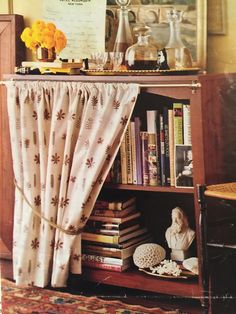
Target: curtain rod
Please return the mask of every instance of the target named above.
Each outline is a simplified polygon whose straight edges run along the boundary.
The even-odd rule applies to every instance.
[[[140,88],[164,88],[181,87],[188,87],[196,90],[197,88],[201,88],[201,83],[200,83],[196,81],[192,81],[192,83],[180,84],[138,84]],[[8,81],[0,81],[0,85],[5,85],[8,83],[6,82],[11,82],[15,80],[10,80]],[[30,81],[32,81],[31,79]]]

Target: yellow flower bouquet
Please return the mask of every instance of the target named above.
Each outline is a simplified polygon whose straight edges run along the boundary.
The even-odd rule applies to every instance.
[[[65,34],[60,30],[58,30],[54,24],[49,22],[50,23],[46,23],[42,20],[38,20],[33,23],[31,28],[27,26],[23,31],[21,35],[21,40],[25,43],[26,47],[37,53],[37,57],[43,61],[51,61],[55,59],[55,54],[59,54],[61,50],[65,48],[67,41]]]

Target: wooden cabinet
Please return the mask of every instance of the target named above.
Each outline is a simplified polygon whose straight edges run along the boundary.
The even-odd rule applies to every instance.
[[[6,100],[7,96],[5,87],[0,84],[0,133],[1,131],[0,147],[1,151],[0,156],[0,208],[1,212],[0,217],[0,256],[4,259],[11,259],[12,238],[13,218],[14,195],[13,178],[11,152],[9,134],[7,109]],[[14,67],[21,64],[24,59],[25,49],[23,44],[20,39],[20,35],[23,29],[23,17],[18,15],[0,15],[0,80],[3,80],[3,75],[5,74],[14,73]],[[6,269],[6,276],[10,276],[11,270]],[[4,268],[2,271],[2,276],[5,275]],[[1,267],[5,267],[3,263]]]
[[[194,187],[182,188],[162,186],[154,187],[150,186],[113,184],[105,184],[102,193],[136,195],[138,207],[142,212],[145,223],[152,234],[155,242],[167,247],[164,237],[164,232],[170,224],[170,215],[172,207],[179,206],[186,211],[189,218],[191,227],[196,231],[196,242],[194,254],[199,257],[199,268],[200,272],[197,278],[184,280],[172,279],[162,279],[145,274],[134,268],[121,273],[94,269],[84,268],[80,279],[89,281],[159,293],[194,298],[204,299],[206,287],[205,283],[204,270],[201,215],[197,191],[197,184],[213,184],[236,180],[236,168],[234,160],[236,153],[235,128],[235,109],[233,105],[234,99],[229,99],[232,95],[232,88],[236,93],[236,75],[193,75],[171,76],[69,76],[19,76],[13,76],[13,79],[56,80],[61,80],[87,82],[131,82],[140,84],[140,92],[139,99],[136,105],[134,114],[138,113],[141,117],[147,108],[151,109],[160,108],[164,102],[185,101],[190,104],[191,112],[191,128],[194,176]]]

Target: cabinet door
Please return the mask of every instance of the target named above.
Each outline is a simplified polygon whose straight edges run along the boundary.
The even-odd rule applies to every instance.
[[[0,130],[1,134],[0,139],[0,202],[0,249],[1,257],[6,258],[11,258],[12,236],[13,217],[14,197],[13,176],[12,165],[10,141],[9,136],[8,119],[6,99],[6,87],[0,84]],[[3,80],[4,74],[14,73],[14,67],[23,61],[25,53],[25,49],[23,44],[20,39],[20,35],[23,29],[23,17],[18,15],[0,15],[0,79]]]

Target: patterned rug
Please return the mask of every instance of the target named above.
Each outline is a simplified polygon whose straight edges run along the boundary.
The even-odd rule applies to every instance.
[[[93,313],[102,314],[147,314],[151,313],[156,314],[180,314],[180,311],[165,311],[159,308],[146,308],[142,306],[129,305],[119,301],[106,301],[96,297],[88,297],[60,292],[53,290],[44,289],[35,287],[21,287],[17,286],[12,282],[2,278],[1,283],[1,298],[2,314],[89,314]]]

